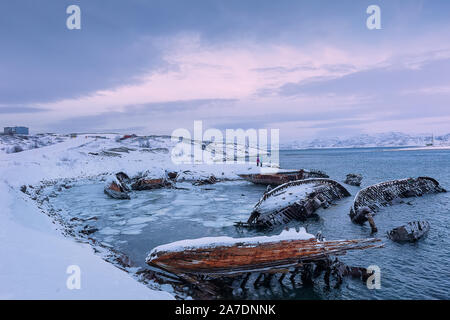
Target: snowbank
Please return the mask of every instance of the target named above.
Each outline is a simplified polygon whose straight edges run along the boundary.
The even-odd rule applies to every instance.
[[[62,142],[69,138],[69,135],[44,134],[34,135],[6,135],[0,134],[0,153],[17,153],[26,150],[34,149],[43,147]]]
[[[1,205],[0,218],[0,299],[173,299],[171,295],[165,292],[151,290],[138,282],[125,272],[106,262],[99,257],[93,254],[93,250],[87,245],[82,245],[62,236],[50,219],[36,208],[34,203],[9,187],[2,181],[0,185],[0,201]],[[65,273],[70,265],[76,265],[80,267],[81,274],[80,278],[81,288],[72,290],[67,288],[66,282],[70,274]]]

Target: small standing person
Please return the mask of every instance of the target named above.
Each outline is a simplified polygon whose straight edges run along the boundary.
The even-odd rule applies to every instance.
[[[260,164],[260,159],[258,154],[256,161],[257,165],[257,168]]]

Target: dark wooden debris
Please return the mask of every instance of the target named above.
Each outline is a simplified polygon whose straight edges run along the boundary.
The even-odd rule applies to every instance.
[[[413,242],[418,240],[425,236],[429,232],[430,228],[429,222],[425,221],[415,221],[407,223],[408,224],[393,229],[387,232],[388,238],[394,241],[401,242]]]
[[[162,188],[171,187],[172,185],[171,181],[168,180],[164,178],[154,179],[147,179],[143,178],[138,180],[134,183],[131,186],[132,189],[137,191],[148,190],[158,189]]]
[[[115,175],[116,179],[104,188],[104,193],[108,195],[110,197],[114,199],[125,200],[129,200],[130,198],[129,193],[130,189],[128,186],[129,181],[130,183],[130,179],[124,172],[120,172]]]
[[[127,192],[121,185],[114,181],[109,185],[104,188],[104,193],[106,194],[110,197],[114,199],[125,200],[129,200],[130,198],[129,194]]]
[[[358,174],[349,174],[346,176],[346,180],[343,182],[349,185],[356,186],[360,186],[363,178],[362,175]]]
[[[212,174],[209,178],[196,180],[197,181],[193,182],[193,185],[197,186],[208,185],[214,184],[218,182],[219,180],[213,175]]]

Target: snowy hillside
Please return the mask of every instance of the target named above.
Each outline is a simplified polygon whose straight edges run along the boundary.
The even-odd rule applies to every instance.
[[[432,142],[432,138],[431,135],[412,135],[396,132],[391,132],[387,133],[384,133],[372,135],[363,134],[347,138],[327,138],[308,140],[299,140],[281,144],[282,149],[295,149],[318,148],[343,148],[366,147],[397,147],[418,146],[422,147]],[[439,136],[434,136],[434,146],[450,146],[450,134]]]
[[[47,134],[39,134],[35,135],[0,135],[0,153],[14,153],[21,152],[27,150],[39,148],[62,142],[66,140],[69,136],[65,135]]]

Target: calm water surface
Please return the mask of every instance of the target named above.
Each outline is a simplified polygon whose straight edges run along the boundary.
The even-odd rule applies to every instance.
[[[58,197],[51,200],[53,205],[67,213],[67,220],[75,216],[88,218],[96,215],[99,219],[88,223],[100,230],[93,237],[126,253],[137,266],[146,267],[144,262],[147,254],[155,246],[178,240],[210,236],[221,236],[244,237],[267,234],[262,232],[239,230],[232,225],[236,221],[245,221],[266,188],[239,181],[222,183],[210,186],[195,187],[189,184],[178,184],[189,190],[157,190],[132,193],[130,201],[119,201],[107,198],[103,193],[103,184],[91,184],[74,187],[65,191]],[[340,259],[348,264],[361,266],[378,265],[381,269],[381,290],[370,290],[360,281],[347,279],[340,289],[326,291],[319,285],[312,288],[287,289],[276,286],[270,290],[263,288],[254,291],[249,298],[322,299],[450,299],[450,243],[449,238],[450,216],[450,193],[431,195],[411,200],[409,204],[402,204],[382,209],[375,218],[379,231],[377,235],[385,244],[385,248],[348,253]],[[428,176],[436,178],[445,189],[450,190],[450,151],[394,151],[390,149],[345,149],[282,151],[280,155],[282,168],[312,168],[322,170],[338,181],[343,181],[347,173],[361,173],[364,177],[362,187],[383,181],[407,177]],[[360,188],[347,186],[352,196],[325,210],[318,210],[319,218],[291,224],[294,226],[303,226],[313,235],[320,230],[327,239],[341,239],[364,238],[370,236],[370,227],[351,224],[348,214],[353,198]],[[410,244],[399,244],[392,242],[385,237],[386,231],[414,220],[428,220],[432,226],[429,235],[419,242]],[[278,229],[269,233],[276,234],[282,230]]]

